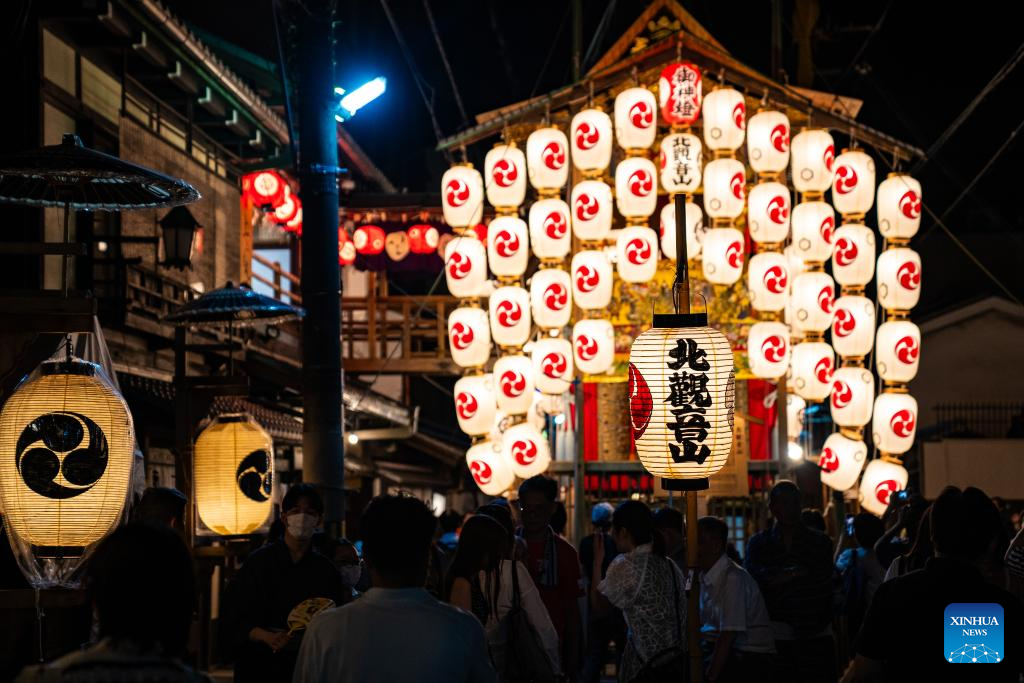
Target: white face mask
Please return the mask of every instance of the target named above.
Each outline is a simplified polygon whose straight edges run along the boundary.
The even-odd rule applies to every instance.
[[[357,584],[361,576],[361,567],[357,565],[342,566],[340,570],[343,581],[346,585],[351,587]]]
[[[316,528],[317,516],[306,513],[294,513],[287,516],[286,521],[286,528],[291,535],[298,540],[303,541],[309,540],[312,536]]]

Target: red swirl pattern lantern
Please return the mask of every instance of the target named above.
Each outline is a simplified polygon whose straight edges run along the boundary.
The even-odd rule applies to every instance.
[[[703,271],[704,279],[714,284],[729,285],[733,284],[739,280],[742,274],[744,259],[744,243],[743,234],[735,228],[714,228],[705,233],[701,249],[703,258]]]
[[[897,320],[883,323],[877,330],[875,356],[878,373],[883,381],[893,383],[907,383],[914,379],[917,373],[920,361],[921,341],[921,333],[917,325],[909,321]]]
[[[712,150],[736,151],[743,145],[746,127],[746,111],[744,95],[731,87],[720,87],[715,89],[704,98],[703,107],[704,137],[706,146]]]
[[[526,270],[529,259],[528,230],[526,223],[516,216],[498,216],[488,225],[487,240],[488,265],[496,277],[520,277]]]
[[[835,296],[835,283],[828,274],[821,272],[806,272],[793,277],[793,323],[796,329],[805,333],[824,333],[832,324]]]
[[[654,213],[657,203],[657,173],[653,162],[644,157],[630,157],[619,162],[615,170],[616,190],[616,202],[619,213],[628,219],[645,219]]]
[[[782,254],[774,252],[766,252],[754,255],[750,261],[748,269],[748,290],[752,307],[758,311],[776,312],[784,309],[789,298],[789,287],[790,277],[788,271],[788,259]]]
[[[747,348],[750,370],[757,377],[767,379],[776,379],[785,375],[789,366],[790,348],[788,327],[784,324],[779,322],[759,322],[752,325],[748,335]]]
[[[900,455],[907,452],[912,447],[916,433],[918,409],[917,401],[907,393],[882,393],[875,399],[872,423],[872,431],[874,444],[879,451],[892,455]]]
[[[545,198],[532,203],[529,212],[529,238],[534,255],[543,260],[559,261],[569,254],[571,247],[570,224],[570,208],[563,200],[555,198]]]
[[[602,319],[586,319],[577,322],[573,327],[572,334],[572,343],[575,363],[580,372],[589,375],[596,375],[605,373],[614,364],[614,330],[610,321]]]
[[[808,401],[822,401],[830,395],[835,364],[833,348],[829,344],[822,342],[803,342],[793,345],[791,361],[792,371],[792,379],[791,386],[798,395]]]
[[[487,313],[481,309],[470,307],[456,308],[449,316],[448,323],[448,334],[450,351],[454,362],[464,368],[483,367],[487,362],[491,353],[491,339]]]
[[[613,217],[612,194],[611,188],[605,183],[597,180],[586,180],[574,185],[571,195],[571,212],[573,233],[578,239],[588,241],[597,241],[605,239],[611,230]]]
[[[835,213],[831,205],[823,201],[811,201],[798,204],[793,208],[791,224],[792,230],[792,243],[798,256],[805,261],[815,263],[825,263],[833,254],[833,237],[835,230]]]
[[[442,177],[441,188],[441,202],[445,222],[454,229],[465,229],[480,223],[483,214],[484,192],[484,184],[480,173],[473,168],[471,164],[463,164],[450,167]]]
[[[892,495],[906,488],[908,477],[906,469],[897,463],[882,459],[877,459],[868,463],[863,475],[859,491],[862,508],[877,516],[882,516],[888,507]]]
[[[616,266],[620,277],[624,282],[635,283],[649,282],[656,274],[659,249],[657,236],[655,232],[646,226],[628,226],[618,232],[616,244]]]
[[[920,299],[921,277],[921,259],[917,252],[909,248],[901,247],[886,250],[878,257],[878,278],[877,285],[879,302],[883,308],[892,311],[908,311],[915,307]]]
[[[585,174],[599,174],[609,167],[612,150],[612,122],[609,116],[599,109],[590,108],[581,111],[572,118],[571,129],[572,161],[577,170]]]
[[[353,236],[353,242],[357,252],[362,255],[377,255],[383,253],[385,246],[385,235],[384,231],[381,227],[374,225],[364,225],[357,228]]]
[[[867,424],[871,417],[874,388],[874,378],[870,371],[860,367],[841,367],[833,373],[830,406],[833,422],[840,427],[862,427]]]
[[[633,87],[622,91],[616,97],[614,104],[614,124],[616,138],[620,147],[627,150],[646,150],[654,144],[657,128],[657,102],[654,94],[645,87]]]
[[[533,401],[533,397],[535,389],[531,362],[529,358],[523,355],[508,355],[498,358],[494,365],[493,372],[498,410],[508,415],[514,415],[527,414]]]
[[[791,161],[793,186],[799,193],[824,193],[832,186],[835,155],[834,141],[829,131],[822,129],[809,129],[801,132],[791,139]]]
[[[487,260],[484,245],[476,238],[467,234],[456,238],[449,242],[445,250],[445,268],[446,282],[450,293],[458,298],[479,297],[485,293],[487,285]]]
[[[499,496],[506,492],[515,482],[515,476],[502,456],[500,443],[492,440],[487,440],[472,446],[468,451],[466,457],[468,467],[475,483],[485,495],[494,496]]]
[[[612,267],[604,252],[592,250],[576,252],[571,262],[572,290],[573,300],[578,307],[585,310],[601,310],[607,308],[611,301],[613,281]]]
[[[503,209],[517,208],[524,201],[527,183],[526,158],[522,151],[515,144],[497,144],[487,153],[485,160],[486,196],[491,205]]]
[[[455,405],[456,413],[460,429],[468,435],[473,436],[482,436],[489,433],[493,425],[496,412],[496,402],[492,374],[472,375],[463,377],[456,382],[454,389]]]
[[[728,158],[714,159],[707,164],[704,170],[704,210],[709,217],[715,219],[735,219],[743,213],[746,197],[745,183],[746,179],[744,166],[739,160]]]
[[[790,234],[790,209],[791,203],[789,189],[780,182],[766,182],[755,185],[750,191],[748,198],[748,225],[751,239],[758,243],[782,243]]]
[[[875,307],[872,301],[863,296],[841,296],[836,300],[833,311],[832,334],[832,345],[840,356],[846,358],[862,358],[869,354],[873,348],[875,332]]]
[[[700,115],[702,102],[702,77],[698,66],[688,62],[671,63],[663,69],[659,77],[658,93],[662,119],[671,126],[689,126],[696,122]]]
[[[873,207],[875,192],[875,165],[871,157],[859,150],[845,151],[836,158],[832,183],[832,203],[840,214],[854,218],[862,217]]]
[[[517,286],[498,287],[489,298],[489,318],[492,338],[497,345],[504,348],[518,347],[526,343],[529,338],[532,325],[529,294],[524,288]]]
[[[908,240],[916,234],[920,225],[922,206],[922,190],[920,182],[907,174],[893,173],[879,185],[877,192],[877,211],[879,232],[888,240]]]
[[[528,136],[526,155],[529,179],[532,186],[539,192],[557,191],[564,187],[568,178],[569,165],[568,140],[566,136],[560,129],[553,127],[544,127],[536,130]]]
[[[536,427],[527,422],[522,422],[506,429],[502,436],[502,457],[509,466],[513,474],[517,477],[525,479],[544,473],[550,465],[551,459],[550,449],[547,440]]]
[[[834,234],[832,262],[832,271],[836,282],[844,287],[862,287],[868,284],[874,276],[875,256],[875,239],[873,231],[863,225],[855,224],[847,224],[839,227]]]
[[[535,342],[532,349],[531,356],[535,385],[543,394],[559,395],[567,391],[571,384],[574,370],[573,365],[573,352],[569,341],[562,338],[545,337]]]
[[[543,330],[551,330],[560,329],[569,323],[572,311],[572,287],[570,275],[566,271],[554,268],[540,270],[532,276],[530,283],[530,296],[533,318],[537,326]]]
[[[852,439],[838,432],[832,434],[825,439],[819,461],[820,476],[822,483],[837,491],[846,491],[856,484],[867,458],[867,447],[863,441]]]
[[[790,123],[788,117],[780,111],[760,111],[750,118],[747,130],[747,150],[749,164],[754,171],[759,174],[784,172],[789,164],[790,156]]]

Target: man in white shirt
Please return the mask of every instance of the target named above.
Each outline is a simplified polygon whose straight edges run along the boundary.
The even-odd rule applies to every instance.
[[[713,683],[743,682],[764,679],[771,666],[771,654],[775,652],[774,641],[767,611],[757,582],[741,567],[730,560],[725,553],[729,529],[724,521],[715,517],[704,517],[698,520],[698,559],[702,575],[700,581],[700,607],[702,648],[705,654],[707,680]]]
[[[302,642],[293,678],[294,683],[329,681],[333,683],[393,683],[399,681],[445,681],[471,683],[491,683],[497,679],[490,665],[483,628],[474,616],[436,600],[424,588],[431,542],[436,521],[423,502],[408,496],[377,496],[367,506],[360,523],[365,561],[374,585],[360,600],[325,612],[313,620]]]

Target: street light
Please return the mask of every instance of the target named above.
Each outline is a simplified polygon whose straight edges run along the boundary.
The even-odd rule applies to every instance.
[[[383,94],[386,90],[387,81],[385,77],[378,77],[349,92],[340,87],[335,87],[335,94],[341,97],[339,105],[339,113],[335,114],[335,119],[340,123],[355,115],[357,111]]]

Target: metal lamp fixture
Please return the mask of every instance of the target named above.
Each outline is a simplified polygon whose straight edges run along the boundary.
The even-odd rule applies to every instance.
[[[184,206],[176,206],[160,220],[161,233],[164,255],[163,266],[183,269],[191,266],[196,244],[197,232],[203,228],[189,210]]]

